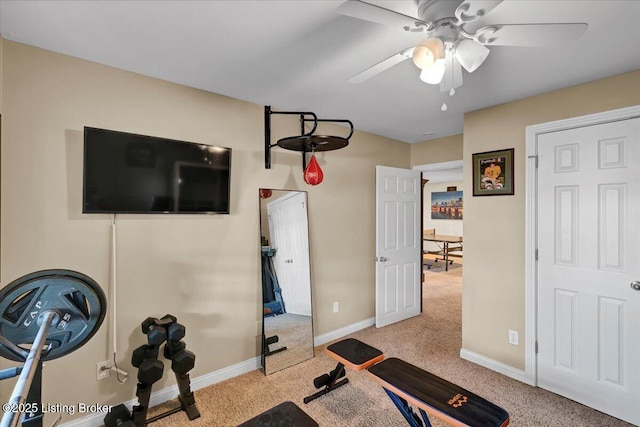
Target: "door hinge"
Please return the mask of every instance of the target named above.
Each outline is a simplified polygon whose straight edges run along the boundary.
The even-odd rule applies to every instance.
[[[537,247],[535,250],[535,260],[538,261],[538,259],[539,253]]]
[[[530,158],[534,158],[535,160],[535,168],[538,168],[538,155],[531,155],[527,157]]]
[[[536,339],[535,344],[535,353],[538,354],[538,342]]]

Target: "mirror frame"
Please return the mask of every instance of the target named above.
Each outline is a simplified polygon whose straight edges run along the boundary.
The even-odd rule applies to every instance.
[[[313,305],[313,293],[311,267],[309,232],[308,197],[308,192],[301,190],[271,189],[259,188],[259,227],[261,266],[260,280],[261,298],[260,317],[262,325],[262,334],[260,347],[262,370],[266,376],[315,357],[314,338]],[[289,193],[304,194],[304,212],[306,223],[305,235],[307,243],[306,253],[308,269],[309,297],[309,350],[306,346],[287,348],[287,339],[281,341],[277,333],[267,338],[267,335],[277,331],[267,331],[265,319],[267,318],[264,298],[265,268],[263,259],[265,248],[274,243],[271,240],[273,236],[269,235],[269,231],[262,233],[270,228],[267,216],[267,204],[285,197]],[[269,360],[274,361],[274,368],[270,369]],[[287,313],[273,315],[274,319]],[[270,241],[266,242],[263,238],[266,234]],[[293,316],[294,321],[301,320],[305,323],[305,319],[297,319]],[[275,348],[269,349],[270,344]],[[284,311],[284,303],[281,307]],[[271,200],[271,196],[276,196]],[[288,261],[293,262],[293,260],[284,260]]]

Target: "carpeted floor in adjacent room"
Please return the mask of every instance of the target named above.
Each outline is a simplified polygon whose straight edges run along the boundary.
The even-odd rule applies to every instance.
[[[386,357],[398,357],[418,366],[480,395],[507,410],[511,417],[511,426],[568,427],[572,426],[627,427],[631,425],[539,388],[535,388],[460,358],[461,338],[461,286],[462,266],[455,263],[448,272],[436,267],[426,271],[426,282],[424,286],[424,311],[422,315],[381,329],[371,327],[350,335],[383,351]],[[235,426],[284,401],[293,401],[322,426],[339,427],[406,427],[406,422],[381,387],[376,386],[363,372],[347,372],[350,383],[306,405],[301,400],[316,391],[312,384],[313,378],[334,368],[335,364],[324,352],[325,345],[316,348],[316,358],[268,376],[256,371],[195,391],[195,397],[202,417],[190,422],[183,411],[152,424],[157,427],[180,426],[188,427],[213,426],[230,427]],[[432,417],[433,427],[446,426],[443,422]],[[161,405],[152,412],[165,410],[168,406]]]

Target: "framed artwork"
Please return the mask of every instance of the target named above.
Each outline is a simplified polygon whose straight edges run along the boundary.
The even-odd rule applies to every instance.
[[[431,219],[450,219],[463,220],[463,191],[449,191],[445,192],[431,192]]]
[[[514,148],[473,154],[473,196],[514,195],[514,173],[513,160]]]

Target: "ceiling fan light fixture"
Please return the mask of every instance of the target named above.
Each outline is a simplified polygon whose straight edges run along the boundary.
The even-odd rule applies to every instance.
[[[438,38],[429,38],[415,48],[412,58],[415,65],[422,70],[429,68],[439,59],[443,57],[444,49],[444,44],[442,40]]]
[[[442,81],[445,71],[445,59],[439,59],[434,62],[432,66],[422,70],[420,77],[421,80],[426,83],[435,85],[440,83]]]
[[[470,73],[474,71],[482,64],[489,54],[490,50],[480,43],[470,39],[463,39],[456,45],[455,56],[459,63]]]

